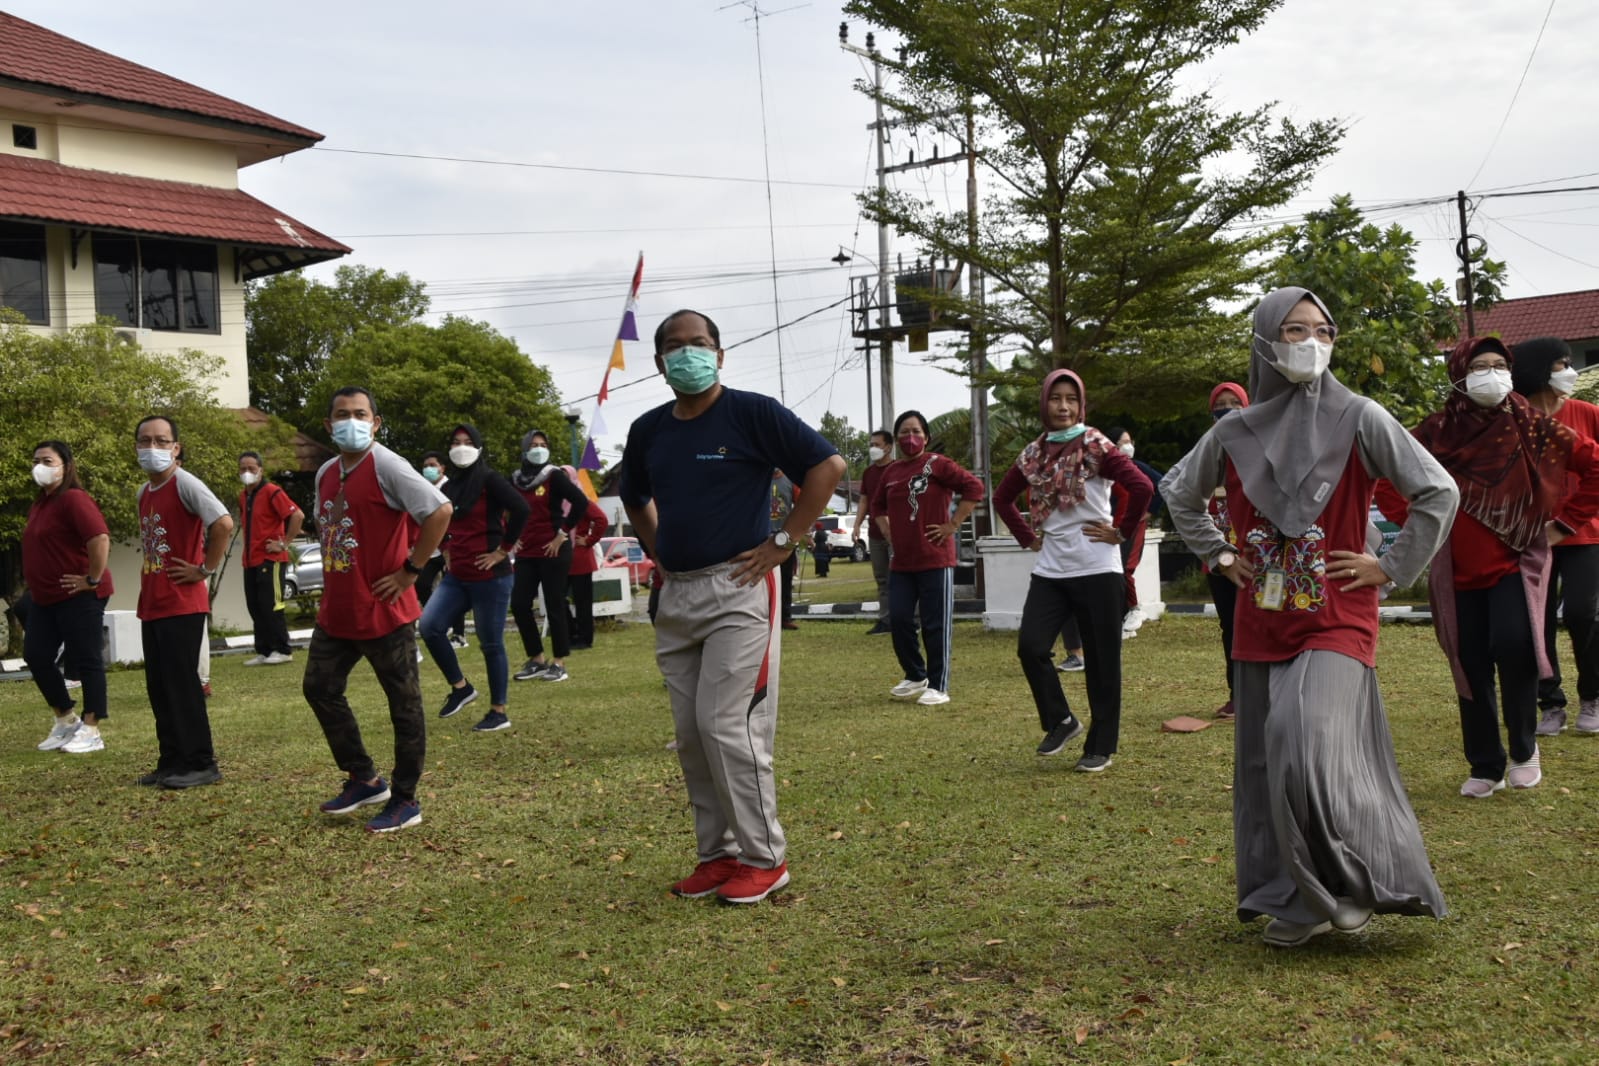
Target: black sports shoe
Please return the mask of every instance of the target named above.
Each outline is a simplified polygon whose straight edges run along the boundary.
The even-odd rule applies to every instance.
[[[444,704],[439,713],[439,718],[447,718],[453,716],[465,706],[475,700],[478,694],[470,682],[466,682],[461,688],[452,688]]]
[[[891,633],[891,628],[889,624],[880,621],[875,624],[867,631],[867,635],[881,635]]]
[[[1051,756],[1059,753],[1070,740],[1081,734],[1085,730],[1082,722],[1074,717],[1068,717],[1054,727],[1045,737],[1036,750],[1039,756]]]
[[[218,782],[223,778],[216,766],[212,765],[202,769],[181,773],[176,773],[165,776],[159,782],[161,787],[172,790],[179,790]]]

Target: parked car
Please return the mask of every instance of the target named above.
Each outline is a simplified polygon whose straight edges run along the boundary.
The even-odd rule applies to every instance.
[[[322,591],[324,578],[320,544],[315,541],[297,541],[290,545],[291,562],[285,567],[283,581],[283,595],[285,599],[293,599],[306,592]]]
[[[607,537],[600,540],[602,567],[628,567],[633,586],[643,586],[650,581],[654,563],[646,554],[635,537]]]
[[[858,540],[853,537],[855,514],[825,515],[818,519],[813,528],[813,554],[826,553],[830,559],[844,558],[854,562],[860,562],[869,558],[869,551],[865,538]]]

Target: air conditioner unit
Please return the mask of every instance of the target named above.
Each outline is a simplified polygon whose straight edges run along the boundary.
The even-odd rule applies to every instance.
[[[114,331],[118,340],[126,344],[143,346],[149,342],[151,330],[132,327],[116,327]]]

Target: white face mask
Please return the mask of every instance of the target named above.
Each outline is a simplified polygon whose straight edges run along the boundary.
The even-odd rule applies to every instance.
[[[1579,371],[1574,368],[1569,367],[1565,369],[1552,372],[1550,376],[1549,386],[1562,395],[1570,396],[1574,393],[1579,377]]]
[[[881,461],[886,454],[883,448],[874,445],[869,447],[868,452],[870,461],[874,463]]]
[[[258,481],[260,476],[258,473],[250,471],[242,471],[240,474],[240,480],[247,487],[252,486]]]
[[[476,462],[482,450],[471,445],[455,445],[450,448],[448,453],[451,461],[455,466],[462,468],[470,466]]]
[[[1271,340],[1270,345],[1276,359],[1275,368],[1287,380],[1296,384],[1308,383],[1317,380],[1330,364],[1332,345],[1311,339],[1295,343]]]
[[[537,466],[542,466],[548,462],[550,456],[550,452],[548,448],[543,446],[532,446],[525,453],[526,460],[531,464]]]
[[[140,468],[149,473],[162,473],[172,465],[174,457],[168,449],[162,448],[155,449],[137,449],[137,460]]]
[[[1463,380],[1464,392],[1475,403],[1486,408],[1494,407],[1502,403],[1512,390],[1512,379],[1509,370],[1489,369],[1470,372]]]
[[[60,480],[63,474],[63,468],[40,463],[33,466],[32,471],[33,479],[40,488],[47,488]]]
[[[1135,445],[1131,442],[1118,445],[1119,451],[1127,457],[1132,458],[1135,453]]]

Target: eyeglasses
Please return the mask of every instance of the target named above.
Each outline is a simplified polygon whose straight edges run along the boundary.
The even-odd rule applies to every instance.
[[[1325,324],[1313,327],[1302,323],[1284,323],[1281,327],[1281,335],[1284,340],[1293,343],[1299,343],[1308,339],[1313,335],[1320,342],[1330,344],[1335,341],[1337,334],[1337,328],[1329,324]]]
[[[138,437],[135,442],[139,447],[152,448],[163,448],[172,446],[176,442],[171,439],[164,438]]]
[[[1503,360],[1492,362],[1474,362],[1468,365],[1468,372],[1476,372],[1492,370],[1495,371],[1502,371],[1510,369],[1508,364]]]

